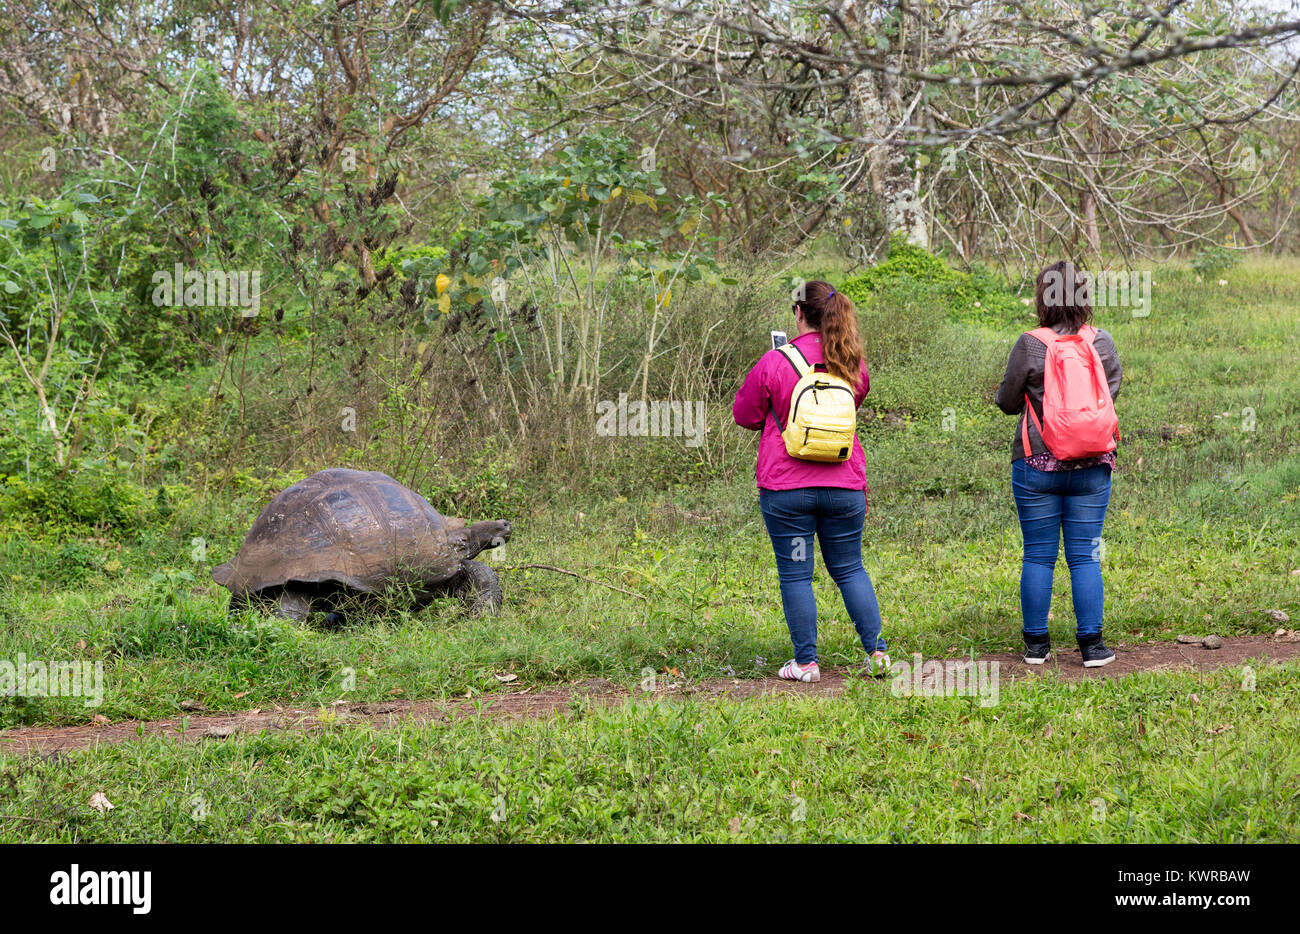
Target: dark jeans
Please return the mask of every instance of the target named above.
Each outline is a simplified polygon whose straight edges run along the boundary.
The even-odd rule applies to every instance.
[[[1012,486],[1024,542],[1024,551],[1020,591],[1024,635],[1040,638],[1048,633],[1047,619],[1052,595],[1053,573],[1063,535],[1079,639],[1101,634],[1104,598],[1100,563],[1103,526],[1111,488],[1111,471],[1106,465],[1067,471],[1040,471],[1017,459],[1012,465]]]
[[[805,664],[816,661],[817,610],[812,585],[814,563],[813,536],[818,539],[827,568],[837,586],[867,654],[887,648],[880,636],[881,617],[874,589],[862,562],[861,545],[866,506],[864,491],[826,487],[810,487],[783,491],[760,490],[760,506],[776,557],[784,615],[792,638],[796,663]]]

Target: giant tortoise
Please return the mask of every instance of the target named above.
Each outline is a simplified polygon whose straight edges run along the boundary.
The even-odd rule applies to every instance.
[[[512,528],[508,520],[484,521],[468,527],[463,519],[444,518],[426,499],[383,473],[327,468],[283,490],[265,508],[254,523],[235,558],[213,569],[213,579],[231,591],[231,610],[240,610],[251,604],[271,605],[283,616],[304,621],[314,609],[334,610],[347,593],[371,594],[397,584],[422,605],[441,595],[460,596],[473,611],[497,610],[503,598],[499,582],[493,569],[473,559],[483,549],[497,547],[510,539]]]

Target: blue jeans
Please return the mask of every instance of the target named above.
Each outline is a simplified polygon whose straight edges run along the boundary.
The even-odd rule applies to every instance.
[[[827,487],[810,487],[782,491],[760,490],[760,508],[774,547],[785,619],[792,638],[796,663],[805,664],[816,661],[817,611],[812,585],[814,558],[812,545],[815,534],[829,573],[837,585],[856,630],[868,654],[887,647],[880,635],[881,617],[874,589],[862,562],[861,547],[866,508],[865,491]]]
[[[1104,598],[1100,564],[1103,526],[1111,488],[1111,471],[1106,465],[1066,471],[1040,471],[1017,459],[1012,466],[1012,486],[1024,542],[1024,551],[1020,590],[1024,636],[1042,638],[1048,634],[1047,621],[1052,593],[1053,574],[1063,533],[1066,560],[1071,574],[1071,589],[1077,624],[1077,637],[1081,639],[1101,634]]]

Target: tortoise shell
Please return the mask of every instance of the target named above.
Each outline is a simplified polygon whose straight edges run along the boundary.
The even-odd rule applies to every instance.
[[[444,518],[426,499],[383,473],[336,469],[323,470],[283,490],[264,508],[246,537],[236,557],[212,570],[214,580],[236,594],[248,594],[294,582],[315,583],[336,582],[362,592],[374,592],[391,581],[430,586],[449,580],[459,572],[467,554],[463,520]]]

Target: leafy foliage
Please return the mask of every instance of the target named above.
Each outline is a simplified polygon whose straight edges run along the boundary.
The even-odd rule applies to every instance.
[[[869,304],[875,296],[901,290],[923,295],[952,314],[966,320],[977,320],[992,324],[1001,324],[1022,314],[1023,308],[1003,278],[984,267],[977,267],[970,273],[951,268],[943,258],[907,241],[904,236],[891,237],[889,253],[884,261],[843,282],[839,288],[856,304]]]

